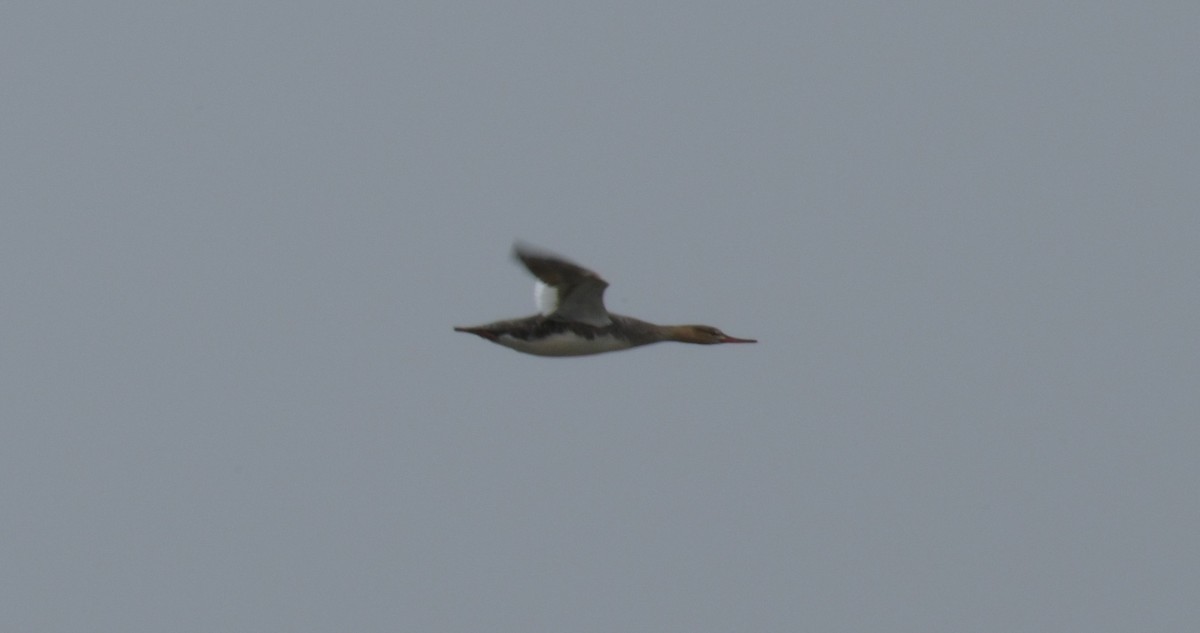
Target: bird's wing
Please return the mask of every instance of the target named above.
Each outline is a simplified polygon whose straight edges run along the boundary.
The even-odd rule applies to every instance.
[[[558,256],[518,242],[514,247],[514,254],[541,283],[535,286],[535,297],[540,312],[550,317],[570,321],[577,321],[598,326],[610,324],[611,319],[603,303],[603,293],[609,284],[595,273]]]

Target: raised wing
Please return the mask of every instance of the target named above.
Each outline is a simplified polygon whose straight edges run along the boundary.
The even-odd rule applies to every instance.
[[[514,255],[536,277],[546,286],[545,291],[535,287],[539,310],[549,317],[569,321],[577,321],[598,326],[608,325],[611,321],[603,302],[603,293],[609,284],[593,272],[561,257],[519,242],[514,247]]]

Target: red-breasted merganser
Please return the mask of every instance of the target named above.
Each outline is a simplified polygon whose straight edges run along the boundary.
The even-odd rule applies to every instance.
[[[620,350],[663,341],[672,341],[708,345],[726,343],[756,343],[756,340],[731,337],[714,327],[703,325],[658,325],[626,316],[608,313],[603,303],[603,293],[609,284],[595,273],[555,255],[518,243],[514,247],[514,254],[539,281],[535,286],[535,298],[540,314],[524,318],[501,321],[473,327],[454,327],[455,331],[466,332],[524,353],[545,356],[568,356],[587,355]]]

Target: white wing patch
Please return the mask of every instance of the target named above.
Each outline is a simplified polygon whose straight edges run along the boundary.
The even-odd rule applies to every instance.
[[[558,308],[558,294],[557,289],[540,281],[535,282],[534,293],[535,304],[539,313],[547,317]]]

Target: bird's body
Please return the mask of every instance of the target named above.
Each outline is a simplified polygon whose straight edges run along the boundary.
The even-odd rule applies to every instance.
[[[493,342],[524,353],[543,356],[576,356],[615,351],[662,341],[673,341],[702,344],[737,343],[752,343],[757,341],[732,337],[711,326],[695,325],[658,325],[630,317],[608,313],[603,304],[603,293],[608,284],[595,273],[559,257],[517,243],[513,254],[540,280],[534,292],[541,313],[530,317],[500,321],[473,327],[455,327],[456,331],[471,333]]]

